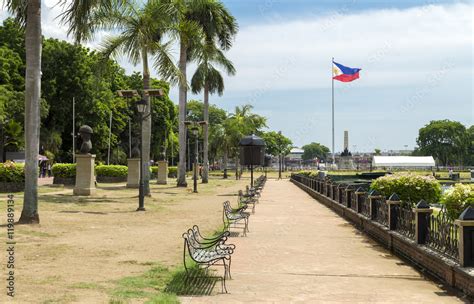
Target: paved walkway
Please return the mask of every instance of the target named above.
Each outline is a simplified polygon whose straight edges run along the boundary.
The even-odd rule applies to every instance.
[[[461,300],[449,294],[434,283],[420,276],[418,272],[359,232],[347,222],[288,181],[268,180],[260,203],[256,208],[256,213],[250,217],[250,232],[247,237],[237,237],[230,240],[238,246],[232,258],[232,279],[226,284],[230,294],[219,294],[214,296],[181,298],[183,303],[330,303],[461,303]]]

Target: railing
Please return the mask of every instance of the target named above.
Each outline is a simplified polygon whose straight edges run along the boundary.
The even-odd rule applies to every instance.
[[[374,199],[373,200],[373,205],[372,205],[375,209],[375,213],[374,211],[375,216],[374,220],[379,223],[385,226],[388,226],[388,206],[386,203],[384,198],[376,198]]]
[[[430,218],[426,243],[429,247],[435,249],[443,254],[453,258],[458,259],[459,257],[458,242],[458,226],[447,216],[447,212],[444,206],[437,214],[430,215]]]
[[[369,218],[370,218],[370,203],[367,192],[364,194],[359,196],[359,204],[361,204],[361,213],[365,216]]]
[[[409,205],[403,205],[401,206],[399,205],[394,207],[395,211],[397,214],[397,218],[396,231],[405,236],[414,240],[415,236],[415,218],[414,213]]]
[[[357,211],[357,198],[358,196],[355,191],[352,191],[351,194],[351,206],[350,204],[352,211],[353,209],[356,213]]]

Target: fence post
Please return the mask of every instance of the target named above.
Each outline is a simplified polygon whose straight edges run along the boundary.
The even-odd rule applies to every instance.
[[[425,244],[427,240],[429,232],[430,222],[430,216],[433,211],[428,203],[422,199],[418,203],[413,210],[415,213],[415,239],[418,244]]]
[[[398,213],[399,207],[401,202],[399,196],[395,193],[393,193],[386,202],[388,205],[388,224],[389,230],[396,230],[397,226],[398,218],[399,214]]]
[[[352,204],[352,191],[354,190],[352,186],[350,185],[348,185],[345,190],[346,200],[345,204],[347,208],[351,208]]]
[[[338,203],[342,204],[346,203],[344,201],[345,188],[344,184],[339,184],[338,187]]]
[[[382,195],[376,190],[372,190],[374,191],[369,192],[369,197],[368,195],[369,200],[370,214],[370,218],[371,220],[375,220],[377,216],[377,209],[375,205],[376,199],[378,199],[382,198]]]
[[[474,266],[474,208],[468,206],[462,213],[459,217],[454,223],[459,226],[459,262],[462,267],[470,267]]]
[[[360,198],[367,193],[360,187],[356,190],[355,195],[356,193],[356,199],[355,203],[356,205],[356,209],[357,213],[361,213],[362,211],[362,205],[360,201]]]

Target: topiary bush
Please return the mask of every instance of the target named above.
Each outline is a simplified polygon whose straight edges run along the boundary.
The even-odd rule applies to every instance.
[[[65,178],[75,178],[76,174],[76,164],[68,163],[57,163],[52,166],[52,172],[54,177]]]
[[[156,179],[158,175],[158,166],[150,166],[149,169],[150,167],[151,177],[152,179]]]
[[[175,166],[173,167],[168,167],[168,177],[171,178],[177,178],[177,167]]]
[[[397,173],[380,177],[373,181],[370,188],[379,192],[386,197],[388,197],[394,193],[398,194],[401,200],[405,202],[408,202],[414,205],[419,201],[423,199],[429,203],[438,203],[441,197],[441,185],[432,175],[424,176],[411,173]]]
[[[5,183],[24,183],[25,179],[24,169],[24,165],[22,164],[18,164],[11,162],[7,161],[6,163],[0,163],[0,182]]]
[[[446,207],[448,215],[451,219],[457,219],[462,212],[469,206],[474,206],[474,185],[464,184],[459,183],[446,190],[443,196],[441,201]]]
[[[97,165],[95,168],[96,176],[99,177],[127,177],[128,172],[128,168],[127,166],[119,165]]]
[[[304,170],[300,170],[302,171],[297,172],[297,174],[306,176],[307,177],[314,177],[312,178],[318,177],[318,171]]]

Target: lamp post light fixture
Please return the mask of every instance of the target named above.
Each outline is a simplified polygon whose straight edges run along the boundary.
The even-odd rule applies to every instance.
[[[184,123],[187,127],[191,131],[195,138],[195,155],[194,159],[193,180],[193,191],[194,193],[198,193],[197,187],[198,171],[198,146],[199,128],[204,125],[208,123],[204,121],[184,121]]]
[[[139,205],[136,211],[145,211],[144,202],[145,193],[144,174],[145,170],[148,170],[148,166],[144,166],[143,157],[144,159],[143,148],[143,122],[147,119],[152,115],[152,107],[148,108],[148,104],[145,98],[146,97],[163,96],[163,91],[160,89],[147,89],[143,91],[143,96],[136,103],[137,112],[140,114],[140,159],[139,182]],[[117,93],[119,97],[126,98],[136,98],[141,96],[136,90],[118,90]]]
[[[143,126],[143,122],[146,118],[145,115],[147,107],[147,103],[145,99],[142,99],[136,103],[137,109],[140,115],[140,128],[141,132],[140,141],[140,160],[139,183],[139,206],[136,211],[145,211],[144,202],[144,193],[143,166],[143,145],[142,147],[143,139],[143,134],[142,130]]]

